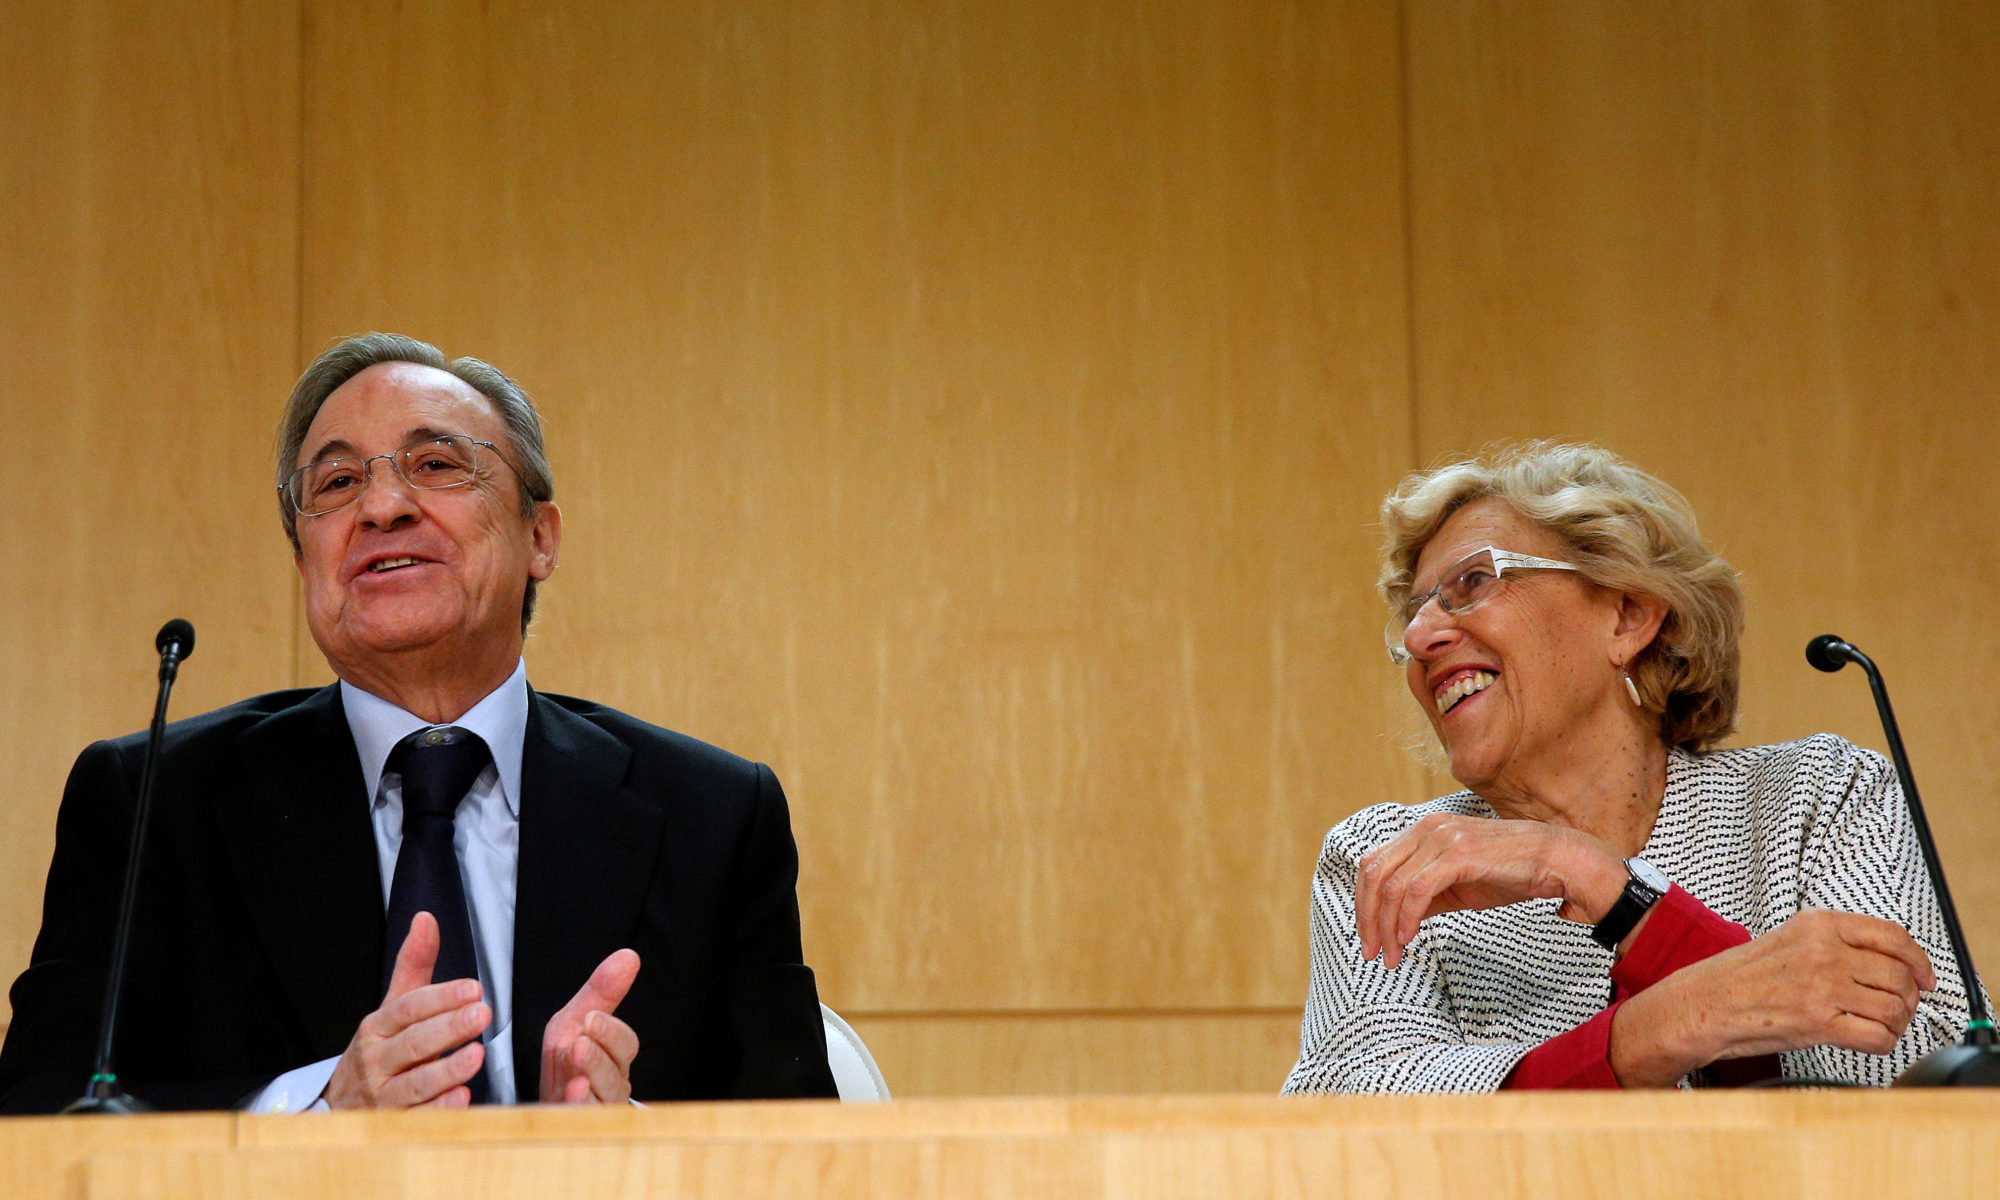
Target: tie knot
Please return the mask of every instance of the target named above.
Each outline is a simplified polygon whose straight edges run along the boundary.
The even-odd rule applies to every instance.
[[[405,820],[414,815],[441,815],[449,819],[490,758],[488,747],[478,735],[457,726],[422,730],[399,742],[389,761],[401,773]]]

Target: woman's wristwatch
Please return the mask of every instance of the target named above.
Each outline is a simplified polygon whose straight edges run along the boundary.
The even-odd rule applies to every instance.
[[[1624,859],[1629,875],[1621,895],[1604,917],[1591,929],[1591,937],[1604,948],[1614,951],[1650,910],[1671,887],[1671,881],[1657,868],[1639,857]]]

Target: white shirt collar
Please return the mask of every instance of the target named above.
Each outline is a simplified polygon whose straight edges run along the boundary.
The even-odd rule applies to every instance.
[[[488,744],[497,771],[502,796],[511,814],[518,820],[521,772],[529,696],[523,659],[510,676],[451,725],[475,732]],[[387,761],[396,744],[412,733],[432,727],[430,723],[342,679],[340,683],[344,711],[356,746],[371,805],[382,803],[381,783]]]

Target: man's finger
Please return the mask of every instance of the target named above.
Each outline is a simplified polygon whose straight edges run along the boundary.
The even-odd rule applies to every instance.
[[[377,1014],[375,1033],[385,1038],[396,1036],[411,1026],[423,1021],[479,1001],[483,998],[481,985],[475,980],[456,980],[443,983],[427,985],[387,1000]]]
[[[455,1090],[467,1090],[464,1085],[484,1066],[485,1049],[482,1043],[472,1042],[443,1058],[430,1061],[393,1077],[383,1089],[385,1107],[419,1107],[446,1096]]]
[[[412,1106],[414,1108],[457,1108],[470,1107],[470,1089],[462,1085],[453,1088],[431,1099]]]
[[[390,1075],[399,1074],[435,1059],[453,1049],[478,1040],[491,1020],[491,1009],[482,1002],[448,1010],[412,1024],[382,1046],[382,1067]]]
[[[600,1012],[587,1016],[584,1026],[584,1035],[600,1046],[622,1072],[628,1074],[640,1048],[639,1037],[629,1024],[610,1014]]]
[[[582,987],[557,1015],[557,1021],[566,1018],[580,1023],[585,1015],[593,1011],[612,1013],[623,1001],[632,986],[640,967],[640,958],[632,949],[619,949],[602,961]]]
[[[587,1083],[589,1095],[600,1103],[618,1102],[629,1096],[629,1080],[625,1072],[593,1038],[586,1036],[578,1039],[571,1053],[571,1066]]]
[[[398,951],[387,994],[391,999],[431,983],[440,943],[440,936],[435,918],[427,912],[420,911],[415,915]]]

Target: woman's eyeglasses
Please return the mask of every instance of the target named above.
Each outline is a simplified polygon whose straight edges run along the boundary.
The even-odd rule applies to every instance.
[[[1385,642],[1391,661],[1400,666],[1408,663],[1412,657],[1405,646],[1407,628],[1434,597],[1446,613],[1457,615],[1476,607],[1494,594],[1501,579],[1506,573],[1527,570],[1581,570],[1575,564],[1542,558],[1488,546],[1467,555],[1446,570],[1435,587],[1420,596],[1413,596],[1392,612],[1385,628]]]

